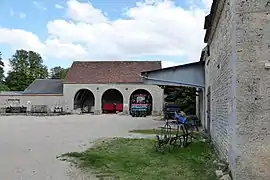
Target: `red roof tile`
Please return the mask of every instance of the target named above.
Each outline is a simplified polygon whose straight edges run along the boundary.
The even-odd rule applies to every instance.
[[[65,78],[64,83],[88,84],[116,83],[138,83],[142,82],[140,75],[141,72],[146,71],[161,69],[161,61],[75,61],[72,65]]]

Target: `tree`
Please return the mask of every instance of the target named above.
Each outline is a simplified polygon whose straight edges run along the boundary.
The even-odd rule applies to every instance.
[[[187,114],[196,114],[196,88],[188,87],[168,87],[166,88],[165,89],[165,93],[168,94],[169,94],[165,99],[165,101],[171,102],[175,102],[175,103],[180,105],[181,111],[183,111]]]
[[[11,70],[8,73],[8,75],[6,79],[6,84],[9,88],[10,90],[17,91],[22,91],[27,87],[36,79],[43,79],[48,77],[48,72],[47,67],[43,64],[43,60],[40,54],[32,51],[21,50],[17,50],[15,53],[9,60]]]
[[[3,84],[5,76],[4,75],[4,62],[2,60],[2,55],[0,51],[0,84]]]
[[[70,69],[68,68],[63,68],[59,66],[55,67],[50,69],[50,78],[53,79],[64,79],[66,75],[68,70]]]
[[[9,89],[5,84],[1,84],[0,82],[0,92],[3,91],[9,91]]]
[[[9,91],[9,88],[5,85],[4,78],[5,80],[4,69],[4,62],[2,60],[2,55],[0,51],[0,92],[3,91]]]

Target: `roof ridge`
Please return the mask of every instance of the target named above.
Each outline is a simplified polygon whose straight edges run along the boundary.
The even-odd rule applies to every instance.
[[[92,61],[90,60],[88,61],[72,61],[75,62],[85,62],[83,63],[88,62],[86,63],[91,62],[101,62],[99,63],[106,62],[161,62],[161,60],[99,60],[101,61],[96,60]]]
[[[59,81],[64,79],[53,79],[47,78],[45,79],[36,79],[33,81],[40,80],[52,80],[50,81],[55,80],[55,81],[58,80]]]

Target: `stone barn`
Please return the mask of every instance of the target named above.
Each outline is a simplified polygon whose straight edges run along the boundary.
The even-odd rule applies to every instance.
[[[11,106],[26,106],[28,111],[33,111],[33,109],[42,107],[50,111],[53,111],[55,107],[61,107],[66,112],[73,112],[77,110],[88,113],[100,114],[104,112],[103,107],[103,103],[113,103],[120,104],[124,114],[129,114],[130,104],[130,99],[134,93],[140,93],[147,94],[151,99],[152,115],[158,115],[162,113],[163,105],[163,89],[156,85],[146,85],[142,83],[141,72],[152,70],[161,69],[161,61],[74,61],[64,80],[48,79],[37,79],[22,92],[2,92],[0,95],[0,103],[1,107]]]
[[[240,180],[270,180],[270,61],[270,0],[215,0],[212,5],[210,13],[205,19],[205,26],[206,32],[204,40],[207,44],[202,52],[200,61],[194,63],[152,71],[144,72],[142,74],[145,84],[171,85],[189,86],[201,89],[199,93],[197,107],[201,109],[197,112],[205,129],[209,134],[221,158],[227,160],[232,171],[233,179]]]

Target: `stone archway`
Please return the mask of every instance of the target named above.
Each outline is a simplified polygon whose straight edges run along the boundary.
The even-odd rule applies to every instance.
[[[95,97],[93,93],[93,92],[88,89],[81,89],[75,94],[74,99],[74,110],[80,109],[82,113],[93,113],[95,105]]]
[[[146,104],[148,105],[148,109],[146,115],[151,115],[152,113],[153,100],[152,96],[150,92],[144,89],[138,89],[134,91],[133,91],[131,95],[130,94],[129,104],[130,114],[132,114],[132,104]]]
[[[123,96],[121,92],[119,90],[115,89],[107,89],[103,94],[101,99],[102,101],[102,112],[105,113],[113,113],[122,112],[123,110]]]

